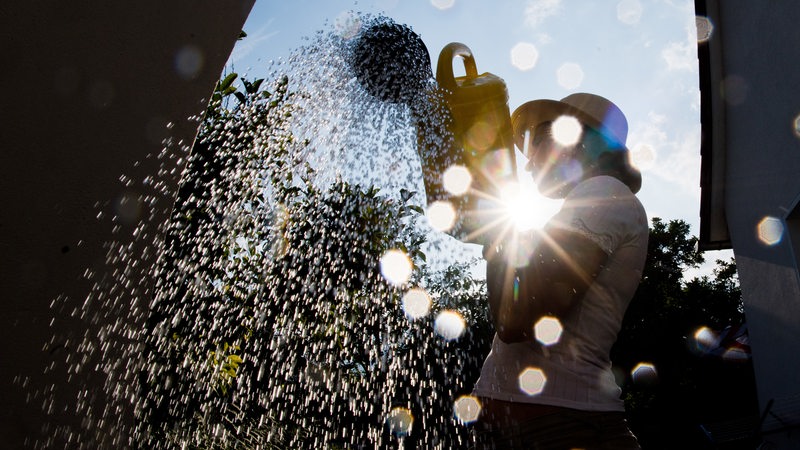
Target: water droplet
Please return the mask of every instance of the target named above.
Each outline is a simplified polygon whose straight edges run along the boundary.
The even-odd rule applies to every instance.
[[[334,27],[341,37],[345,39],[351,39],[357,35],[361,31],[362,23],[361,18],[355,13],[351,11],[344,11],[335,18]]]
[[[90,331],[63,345],[73,382],[94,370],[108,375],[103,386],[84,386],[79,397],[66,400],[85,419],[80,436],[96,435],[104,444],[105,433],[142,437],[168,434],[178,444],[216,448],[235,438],[288,448],[386,447],[388,430],[398,439],[410,433],[413,421],[427,424],[416,443],[419,448],[432,448],[452,438],[453,418],[440,412],[453,408],[465,423],[477,409],[465,399],[453,404],[453,385],[477,351],[472,342],[450,342],[466,333],[466,321],[458,312],[446,310],[430,321],[431,295],[417,288],[405,292],[400,313],[397,296],[415,269],[408,255],[417,250],[416,233],[430,230],[420,219],[402,217],[396,197],[401,188],[419,193],[415,126],[407,106],[379,101],[357,83],[348,60],[353,45],[346,27],[317,35],[285,61],[271,63],[263,85],[272,97],[226,112],[219,121],[206,114],[199,124],[198,146],[171,137],[169,118],[144,118],[139,132],[162,147],[142,161],[141,168],[119,178],[121,198],[95,206],[108,213],[120,239],[107,244],[107,267],[86,274],[94,285],[88,298],[53,303],[53,320],[69,317],[85,321]],[[202,55],[188,48],[174,59],[176,76],[195,77],[203,70]],[[164,181],[177,173],[176,163],[186,167],[175,203],[158,199],[174,198],[175,186]],[[119,414],[143,416],[121,434],[113,429]],[[429,267],[418,272],[420,286],[433,286],[440,274]],[[459,245],[442,249],[434,241],[429,257],[461,252]],[[156,404],[168,417],[169,427],[150,417]],[[142,283],[139,272],[153,268],[157,283]],[[35,400],[54,411],[64,410],[64,402]],[[448,379],[430,375],[434,364],[447,368]],[[281,435],[277,424],[309,433]],[[136,178],[149,163],[160,164],[152,173]],[[203,409],[221,412],[213,417],[197,414]],[[410,250],[381,253],[388,245]],[[95,392],[104,408],[91,408]],[[353,418],[343,428],[336,420],[342,417]],[[444,123],[436,112],[430,112],[433,123]],[[363,192],[374,185],[381,190],[374,195]],[[163,230],[165,239],[145,238]],[[376,21],[361,15],[364,28]],[[446,136],[431,136],[431,140],[445,142]],[[310,417],[321,417],[321,423],[310,424]],[[405,402],[416,405],[413,417]],[[363,214],[371,220],[351,220]],[[154,221],[169,215],[166,224]]]

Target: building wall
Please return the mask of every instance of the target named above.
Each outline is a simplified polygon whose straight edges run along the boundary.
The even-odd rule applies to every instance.
[[[0,9],[0,37],[3,94],[0,98],[0,190],[4,199],[0,214],[0,382],[3,406],[0,410],[0,438],[3,448],[19,448],[43,437],[42,424],[73,425],[81,422],[74,409],[55,409],[48,418],[41,409],[52,397],[68,402],[77,389],[68,385],[64,364],[65,348],[74,351],[75,341],[62,338],[79,331],[67,311],[55,314],[50,305],[57,298],[78,302],[86,298],[94,282],[85,275],[107,270],[104,244],[113,240],[125,246],[141,223],[148,223],[150,232],[137,238],[141,262],[131,271],[131,261],[119,262],[130,270],[132,284],[116,294],[139,302],[149,288],[148,270],[154,259],[144,251],[158,237],[157,228],[171,208],[181,168],[196,133],[197,121],[188,118],[202,113],[254,0],[142,0],[137,2],[44,0],[4,2]],[[164,139],[173,141],[170,152],[162,153]],[[50,448],[65,448],[54,443]]]
[[[710,11],[715,11],[713,37],[721,49],[718,60],[710,62],[721,66],[721,79],[713,80],[711,89],[719,89],[723,105],[724,142],[714,142],[721,147],[716,153],[725,155],[725,212],[739,272],[752,348],[759,400],[762,412],[773,399],[773,412],[790,404],[792,396],[800,393],[800,286],[797,259],[791,244],[800,240],[800,235],[792,236],[786,220],[800,197],[800,135],[795,122],[800,112],[800,59],[797,55],[797,44],[800,40],[800,3],[793,0],[773,0],[765,2],[743,0],[707,1]],[[780,444],[778,448],[797,448],[800,435],[796,429],[793,436],[783,432],[769,435],[768,439]],[[765,421],[764,431],[775,430],[779,425],[771,418]]]

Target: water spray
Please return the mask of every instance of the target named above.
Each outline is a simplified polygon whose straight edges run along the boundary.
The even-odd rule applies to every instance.
[[[380,23],[363,31],[355,43],[352,62],[359,82],[368,93],[385,102],[407,104],[411,109],[417,129],[417,150],[420,158],[428,205],[451,203],[457,217],[446,231],[464,242],[490,243],[502,229],[500,193],[516,181],[516,167],[507,88],[502,78],[490,73],[478,74],[474,56],[465,44],[453,42],[444,47],[439,56],[435,80],[431,79],[428,51],[419,36],[403,25]],[[469,188],[455,192],[445,184],[444,174],[454,167],[466,167]],[[455,58],[462,58],[467,75],[456,77],[453,70]]]

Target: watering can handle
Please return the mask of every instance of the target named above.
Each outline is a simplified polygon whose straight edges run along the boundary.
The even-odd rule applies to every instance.
[[[457,87],[453,71],[453,61],[455,57],[459,57],[463,58],[467,78],[476,78],[478,77],[476,64],[472,52],[465,44],[454,42],[446,45],[440,53],[437,66],[436,79],[440,86],[451,92],[455,91]]]

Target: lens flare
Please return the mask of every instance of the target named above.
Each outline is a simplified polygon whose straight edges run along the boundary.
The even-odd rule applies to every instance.
[[[414,288],[405,293],[402,299],[402,306],[406,316],[412,321],[423,317],[427,316],[430,310],[431,302],[431,298],[424,289]]]
[[[557,81],[560,86],[566,89],[575,89],[581,85],[584,77],[584,73],[580,65],[573,63],[563,63],[557,71]]]
[[[548,220],[557,213],[563,200],[550,199],[540,194],[534,184],[530,185],[508,185],[501,192],[501,199],[507,214],[517,231],[527,231],[544,227]]]
[[[545,374],[541,369],[529,367],[523,370],[518,377],[518,383],[521,391],[530,396],[537,395],[543,391],[547,380]]]
[[[514,155],[505,148],[502,148],[489,151],[482,155],[477,168],[475,170],[487,176],[493,180],[509,180],[516,177],[516,173],[514,173],[513,161]]]
[[[456,196],[465,194],[470,188],[472,181],[472,177],[469,171],[465,166],[459,165],[451,165],[443,174],[443,185],[447,192]]]
[[[396,436],[406,436],[410,434],[413,424],[413,415],[409,409],[401,407],[397,407],[392,409],[387,417],[386,422],[390,432]]]
[[[565,147],[575,145],[580,140],[582,133],[582,127],[579,121],[575,117],[564,115],[557,118],[552,124],[551,128],[554,141],[560,145]]]
[[[434,324],[434,329],[436,333],[446,340],[454,340],[460,338],[464,332],[466,327],[466,324],[461,314],[453,310],[444,310],[439,313],[436,318]]]
[[[717,345],[718,336],[709,327],[703,326],[698,329],[694,334],[694,339],[697,345],[698,349],[703,351],[707,351]]]
[[[567,182],[578,182],[583,176],[583,167],[579,161],[572,159],[567,162],[558,166],[557,169],[560,173],[561,179]]]
[[[543,316],[534,326],[534,333],[536,338],[542,345],[547,346],[557,344],[560,340],[563,331],[563,327],[560,322],[556,317],[548,316]]]
[[[446,10],[452,8],[455,4],[455,0],[431,0],[431,4],[436,8],[440,10]]]
[[[782,221],[776,217],[766,216],[757,224],[757,235],[759,240],[763,243],[769,246],[773,246],[779,243],[782,239],[784,232],[784,226]]]
[[[511,50],[511,61],[514,66],[522,71],[526,71],[534,68],[538,60],[539,54],[538,50],[534,44],[526,42],[518,42]]]
[[[438,231],[449,231],[453,226],[456,219],[456,213],[451,203],[446,201],[436,201],[429,206],[426,212],[426,216],[431,227]]]
[[[722,87],[721,91],[722,95],[727,104],[735,106],[744,103],[748,95],[750,87],[748,81],[740,75],[733,74],[726,76],[722,83]]]
[[[132,225],[138,223],[142,214],[143,201],[140,196],[133,192],[123,192],[116,200],[114,207],[117,219],[128,225]]]
[[[485,121],[476,121],[469,129],[466,134],[465,138],[471,147],[483,151],[488,150],[494,143],[497,137],[498,127]]]
[[[712,36],[714,30],[714,26],[712,22],[707,17],[701,16],[696,16],[695,20],[697,31],[697,39],[698,43],[704,43],[708,41]]]
[[[723,353],[722,358],[727,361],[732,362],[743,362],[749,360],[750,356],[745,350],[733,347],[728,349]]]
[[[648,384],[656,382],[658,377],[657,372],[655,366],[651,363],[641,362],[632,369],[631,373],[634,383]]]
[[[480,402],[475,396],[465,395],[458,398],[454,404],[454,416],[461,424],[468,424],[477,421],[480,414],[481,408]]]
[[[793,130],[794,134],[798,137],[800,137],[800,115],[796,116],[793,122]]]
[[[411,275],[412,271],[412,264],[409,258],[403,251],[396,249],[392,249],[384,253],[380,260],[381,273],[388,282],[393,285],[398,286],[407,282]]]
[[[181,48],[175,55],[174,66],[176,71],[180,77],[191,80],[198,76],[204,64],[204,56],[202,51],[198,48],[192,45],[188,45]]]

